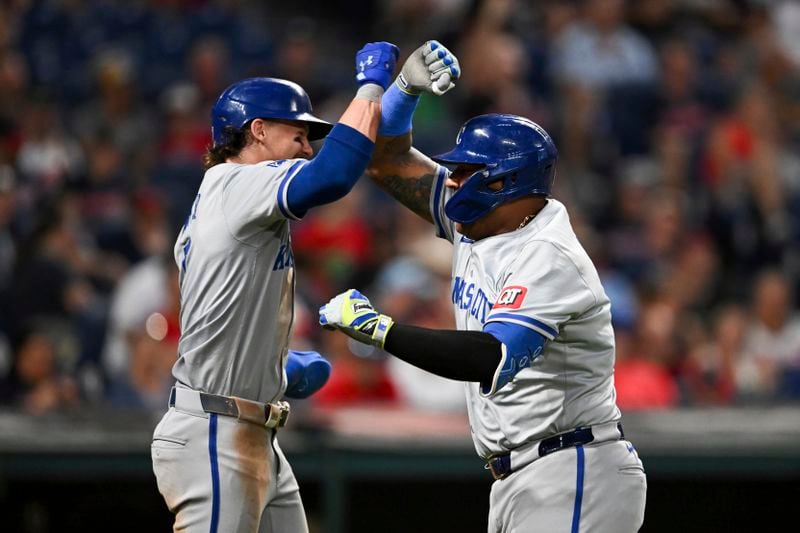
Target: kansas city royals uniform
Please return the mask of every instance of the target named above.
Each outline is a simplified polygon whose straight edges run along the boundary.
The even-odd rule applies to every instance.
[[[488,323],[500,322],[534,330],[548,339],[542,352],[510,382],[487,396],[478,383],[465,383],[470,423],[476,451],[507,477],[493,483],[488,532],[576,531],[635,532],[643,522],[646,482],[643,466],[631,444],[623,439],[613,382],[614,342],[609,302],[593,265],[574,234],[564,205],[552,198],[530,223],[515,231],[473,241],[458,233],[443,209],[452,192],[443,186],[448,171],[440,166],[431,192],[431,211],[438,235],[454,243],[452,298],[458,330],[482,331]]]
[[[264,404],[277,405],[286,388],[285,362],[292,323],[294,283],[289,219],[296,218],[287,205],[286,187],[307,160],[282,160],[249,165],[223,163],[207,170],[192,210],[175,244],[175,258],[180,270],[182,312],[179,357],[172,371],[177,382],[170,401],[171,407],[153,432],[152,455],[158,486],[171,511],[176,514],[175,531],[211,524],[210,531],[307,531],[307,526],[296,479],[275,438],[275,424],[264,419]],[[199,392],[249,399],[216,406]],[[226,412],[232,408],[239,416],[220,416],[212,411]]]

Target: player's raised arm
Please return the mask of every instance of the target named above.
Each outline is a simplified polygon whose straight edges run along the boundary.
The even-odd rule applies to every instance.
[[[424,219],[433,222],[429,205],[430,196],[437,165],[428,157],[412,147],[412,117],[422,92],[440,95],[454,87],[454,82],[460,75],[458,60],[449,50],[432,39],[414,51],[406,61],[399,76],[386,92],[383,98],[380,129],[372,160],[367,170],[368,175],[382,188],[405,206]]]
[[[326,142],[315,159],[304,165],[286,186],[286,202],[289,212],[300,218],[310,208],[337,200],[347,194],[364,172],[373,150],[381,114],[381,102],[385,89],[390,82],[399,52],[395,45],[385,42],[366,44],[356,55],[356,79],[360,86],[353,100],[326,138]]]

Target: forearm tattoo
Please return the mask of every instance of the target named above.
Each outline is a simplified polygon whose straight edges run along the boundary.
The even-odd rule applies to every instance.
[[[412,139],[410,133],[396,137],[379,137],[376,144],[372,169],[369,173],[373,180],[383,189],[402,204],[427,221],[432,222],[429,206],[430,197],[433,181],[435,164],[418,151],[412,148]]]
[[[429,205],[431,191],[434,177],[433,174],[426,174],[418,177],[386,176],[375,177],[374,181],[384,190],[397,200],[415,213],[429,222],[433,223]]]

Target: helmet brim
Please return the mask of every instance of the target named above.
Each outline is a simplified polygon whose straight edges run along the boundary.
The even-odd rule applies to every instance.
[[[309,130],[308,137],[308,141],[316,141],[325,138],[330,132],[334,125],[328,122],[306,113],[299,116],[295,119],[308,125]]]
[[[432,160],[438,163],[446,165],[471,164],[486,165],[490,163],[489,159],[485,155],[466,150],[465,150],[457,146],[455,148],[447,152],[431,157]]]

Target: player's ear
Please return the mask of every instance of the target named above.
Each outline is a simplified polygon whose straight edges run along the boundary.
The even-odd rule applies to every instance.
[[[250,132],[254,140],[264,142],[266,138],[267,134],[267,123],[264,119],[256,118],[250,122]]]

